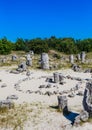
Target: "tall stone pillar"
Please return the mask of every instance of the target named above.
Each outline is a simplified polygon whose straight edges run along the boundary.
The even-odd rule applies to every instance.
[[[70,63],[73,64],[74,62],[74,56],[72,55],[70,55],[69,58]]]
[[[49,57],[47,53],[42,53],[41,56],[41,68],[44,69],[49,69]]]
[[[84,93],[83,104],[85,111],[87,111],[88,112],[90,117],[92,117],[92,82],[87,82],[86,85],[85,92]]]

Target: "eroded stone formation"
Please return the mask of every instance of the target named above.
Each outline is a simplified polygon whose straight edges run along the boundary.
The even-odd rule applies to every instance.
[[[74,62],[74,56],[72,55],[70,55],[69,58],[70,63],[73,64]]]
[[[26,58],[26,63],[28,66],[32,66],[32,59],[29,53]]]
[[[64,76],[60,73],[57,72],[53,73],[54,79],[54,83],[60,83],[64,80]]]
[[[85,61],[85,59],[86,55],[84,51],[82,52],[81,53],[81,60],[83,64]]]
[[[41,68],[44,69],[49,69],[49,57],[47,53],[42,53],[41,56]]]
[[[17,60],[17,56],[16,55],[12,55],[12,61],[16,61]]]
[[[21,72],[26,71],[26,64],[27,63],[23,62],[19,64],[18,67],[17,71]]]
[[[63,110],[63,112],[68,112],[68,108],[67,104],[68,102],[67,101],[67,97],[65,96],[58,96],[58,106],[60,110]]]
[[[87,111],[88,112],[90,117],[92,117],[92,82],[87,82],[86,85],[85,92],[84,93],[83,104],[85,111]]]

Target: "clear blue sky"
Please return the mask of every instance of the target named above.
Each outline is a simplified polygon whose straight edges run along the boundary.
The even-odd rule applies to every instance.
[[[0,0],[0,37],[1,39],[4,35],[5,36],[10,40],[14,41],[19,37],[21,37],[25,39],[30,39],[34,38],[39,37],[43,38],[52,36],[61,37],[73,37],[76,39],[92,38],[92,0]]]

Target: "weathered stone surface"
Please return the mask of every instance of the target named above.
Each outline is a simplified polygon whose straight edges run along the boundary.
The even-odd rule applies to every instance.
[[[41,56],[41,68],[44,69],[49,69],[49,57],[47,53],[42,53]]]
[[[72,55],[70,55],[69,58],[70,63],[73,64],[74,62],[74,56]]]
[[[8,99],[4,100],[1,100],[0,103],[0,108],[6,107],[7,108],[12,108],[10,107],[14,106],[14,104],[12,100],[6,100]]]
[[[85,90],[84,94],[83,103],[84,109],[88,112],[90,117],[92,117],[92,82],[88,82],[87,81]]]
[[[81,121],[82,121],[84,122],[88,120],[89,116],[88,112],[87,111],[83,111],[80,113],[80,117]]]
[[[7,87],[7,84],[5,83],[4,82],[1,86],[1,88]]]
[[[27,63],[23,62],[19,64],[17,71],[21,72],[26,71],[26,64]]]
[[[57,83],[59,82],[59,74],[60,73],[57,72],[53,73],[54,77],[54,82]]]
[[[12,55],[12,61],[16,61],[17,60],[17,56],[16,55]]]
[[[72,125],[76,126],[79,126],[81,121],[80,119],[80,115],[79,115],[75,117],[74,124]]]
[[[58,99],[58,105],[60,110],[65,110],[63,109],[67,108],[67,100],[66,96],[59,96],[57,97]]]
[[[84,51],[82,52],[81,53],[81,60],[83,64],[85,61],[85,59],[86,55]]]
[[[7,97],[7,99],[11,99],[16,100],[18,99],[18,96],[16,95],[11,95]]]
[[[72,67],[73,70],[77,72],[81,70],[80,66],[79,66],[75,64],[73,64]]]

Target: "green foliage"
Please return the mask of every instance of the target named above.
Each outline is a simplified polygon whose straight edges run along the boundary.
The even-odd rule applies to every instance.
[[[34,53],[39,54],[43,52],[48,52],[48,51],[53,49],[54,50],[61,52],[63,52],[67,54],[76,54],[82,52],[80,51],[92,52],[92,39],[76,40],[72,38],[57,38],[54,36],[49,37],[51,38],[40,39],[42,38],[36,38],[31,40],[25,39],[25,40],[21,38],[18,38],[14,44],[9,41],[5,37],[0,40],[0,54],[9,54],[12,50],[19,51],[23,51],[27,52],[31,50],[35,51],[34,52]]]
[[[11,51],[13,47],[13,45],[10,41],[6,40],[8,39],[4,37],[4,39],[3,37],[0,41],[0,54],[9,54]]]

